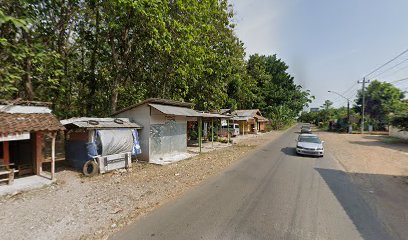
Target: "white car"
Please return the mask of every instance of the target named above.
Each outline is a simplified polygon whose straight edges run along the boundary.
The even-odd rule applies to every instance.
[[[321,141],[319,137],[317,135],[313,134],[300,134],[297,140],[296,151],[297,154],[302,155],[309,155],[323,157],[324,153],[323,141]]]

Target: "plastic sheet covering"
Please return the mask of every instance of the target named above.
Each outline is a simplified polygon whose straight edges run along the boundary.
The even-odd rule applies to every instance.
[[[132,155],[135,156],[139,154],[141,154],[141,149],[139,140],[138,133],[136,129],[134,129],[132,130],[133,140]]]
[[[112,129],[108,130],[96,130],[97,137],[97,141],[101,146],[102,151],[101,155],[103,156],[122,153],[127,152],[132,152],[133,150],[134,140],[133,136],[132,129]]]
[[[88,160],[90,160],[97,156],[98,155],[97,150],[97,146],[95,142],[89,142],[91,143],[86,143],[87,154]]]

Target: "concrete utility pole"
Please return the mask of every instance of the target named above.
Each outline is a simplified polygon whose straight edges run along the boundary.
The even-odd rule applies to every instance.
[[[359,84],[362,83],[362,113],[361,130],[362,135],[364,132],[364,121],[365,105],[365,83],[369,83],[371,81],[369,80],[365,80],[365,76],[362,81],[358,81]]]

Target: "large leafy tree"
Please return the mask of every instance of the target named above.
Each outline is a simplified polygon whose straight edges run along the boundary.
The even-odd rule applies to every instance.
[[[10,1],[6,0],[1,2],[0,13],[0,58],[2,63],[0,67],[0,92],[4,98],[14,98],[21,97],[29,100],[42,99],[42,96],[49,95],[54,90],[58,90],[60,86],[58,79],[63,75],[61,61],[61,56],[45,43],[38,26],[40,25],[38,17],[39,9],[35,9],[29,2],[20,0],[16,1]]]
[[[285,62],[280,59],[278,59],[276,55],[268,56],[255,54],[250,56],[247,65],[248,76],[256,81],[256,86],[252,91],[255,96],[254,103],[252,107],[261,109],[263,111],[264,115],[273,120],[274,125],[286,124],[293,120],[297,117],[304,107],[308,105],[311,101],[311,97],[309,91],[303,91],[301,87],[294,82],[294,78],[287,72],[288,68]]]
[[[215,110],[223,107],[238,108],[259,108],[266,112],[266,116],[281,119],[293,119],[309,100],[309,93],[302,90],[300,86],[294,84],[293,79],[286,71],[288,66],[275,56],[252,56],[246,62],[243,44],[234,34],[233,11],[227,0],[182,1],[156,0],[2,0],[0,7],[0,93],[3,98],[11,99],[19,97],[27,99],[53,102],[54,112],[62,118],[74,116],[106,116],[119,109],[149,97],[158,97],[193,102],[199,110]]]
[[[387,124],[389,124],[389,117],[390,113],[396,113],[400,111],[403,106],[401,101],[404,97],[404,93],[390,83],[382,82],[375,80],[368,85],[365,94],[365,113],[370,118],[368,119],[376,128],[381,129]],[[357,95],[357,99],[355,100],[356,106],[355,104],[354,108],[356,112],[361,112],[362,98],[362,93],[360,90]]]

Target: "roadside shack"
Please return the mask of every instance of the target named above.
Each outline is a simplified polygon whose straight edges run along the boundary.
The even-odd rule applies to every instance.
[[[131,122],[135,122],[140,123],[143,127],[140,133],[141,141],[140,143],[142,152],[139,159],[152,163],[163,164],[187,158],[190,156],[187,152],[187,118],[192,117],[199,117],[202,115],[191,108],[194,104],[164,99],[151,98],[137,104],[130,106],[115,113],[114,117],[122,117],[129,118]]]
[[[19,177],[29,175],[37,175],[53,179],[55,179],[55,142],[58,131],[64,130],[64,128],[48,107],[51,104],[42,102],[22,101],[16,100],[11,102],[5,101],[0,101],[0,149],[1,181],[12,184],[15,175]],[[50,176],[43,171],[43,163],[45,163],[45,148],[51,148],[50,167]],[[46,138],[51,138],[50,142],[45,141]]]
[[[137,123],[130,122],[128,118],[89,118],[83,117],[81,118],[73,118],[60,121],[66,127],[65,136],[65,148],[66,160],[75,168],[83,171],[85,175],[93,175],[121,168],[131,168],[132,157],[135,158],[141,153],[138,130],[143,128]]]

